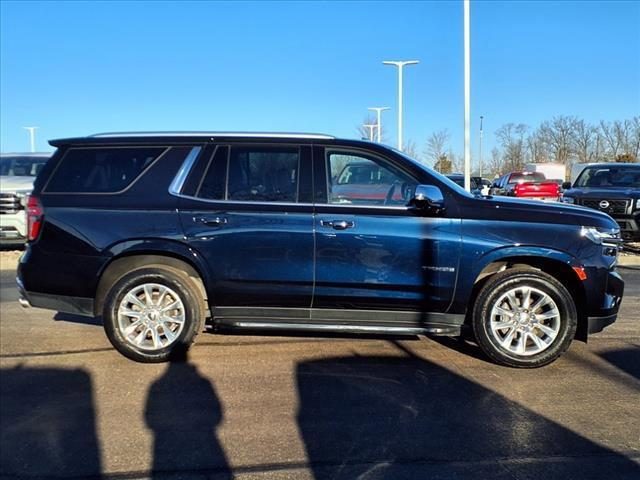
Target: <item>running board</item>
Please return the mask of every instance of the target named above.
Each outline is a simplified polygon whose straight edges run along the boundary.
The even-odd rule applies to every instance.
[[[227,327],[243,329],[295,331],[324,332],[359,334],[357,333],[370,334],[420,335],[431,335],[460,336],[462,327],[446,325],[417,327],[409,326],[386,326],[364,325],[352,325],[321,323],[312,323],[276,322],[254,321],[246,319],[220,318],[216,318],[215,324]]]

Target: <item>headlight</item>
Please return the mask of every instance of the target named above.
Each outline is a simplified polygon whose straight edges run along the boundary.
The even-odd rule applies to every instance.
[[[616,246],[622,242],[619,228],[613,228],[609,229],[597,227],[588,227],[582,226],[580,232],[580,236],[587,238],[596,244],[600,244],[610,246]]]
[[[28,191],[17,191],[19,192],[15,192],[15,193],[19,200],[20,204],[23,208],[26,208],[27,204],[27,197],[29,193]]]
[[[638,199],[636,199],[635,205],[635,209],[640,209],[640,198]]]
[[[575,203],[575,199],[573,197],[569,197],[563,196],[561,200],[561,201],[565,203],[573,204]]]

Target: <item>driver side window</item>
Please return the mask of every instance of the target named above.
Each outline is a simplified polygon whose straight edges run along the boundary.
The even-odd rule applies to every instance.
[[[402,206],[407,205],[415,190],[416,181],[393,166],[376,158],[365,157],[361,155],[348,152],[328,152],[327,157],[328,189],[328,203],[340,205]]]

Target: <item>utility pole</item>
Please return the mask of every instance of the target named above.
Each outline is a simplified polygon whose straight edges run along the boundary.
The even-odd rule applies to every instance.
[[[372,141],[373,141],[373,133],[374,129],[378,126],[375,124],[363,124],[363,127],[365,127],[369,129],[369,140]]]
[[[390,109],[390,107],[368,107],[368,110],[371,110],[376,111],[377,119],[377,143],[381,143],[381,112]]]
[[[40,127],[32,126],[30,127],[22,127],[25,129],[29,131],[30,137],[30,150],[32,153],[35,152],[35,130],[39,128]]]
[[[480,116],[480,121],[479,142],[479,176],[482,177],[483,167],[483,148],[482,150],[483,144],[483,116]]]
[[[470,140],[470,23],[469,0],[464,0],[463,4],[464,8],[464,184],[467,191],[471,191],[471,163]]]
[[[420,63],[418,60],[411,60],[409,61],[383,61],[382,63],[386,65],[393,65],[398,67],[398,150],[403,151],[403,140],[402,135],[403,131],[403,67],[407,65],[412,65]]]

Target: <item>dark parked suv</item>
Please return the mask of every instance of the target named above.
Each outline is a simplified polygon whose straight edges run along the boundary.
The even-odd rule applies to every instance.
[[[209,320],[215,327],[316,332],[458,335],[469,332],[488,356],[503,365],[529,368],[548,364],[564,352],[574,338],[584,340],[615,320],[623,292],[623,282],[615,270],[619,239],[618,225],[606,214],[580,207],[524,201],[509,198],[473,197],[453,182],[395,150],[368,142],[336,139],[325,135],[205,133],[163,134],[111,134],[52,141],[57,150],[38,177],[28,204],[30,241],[19,263],[18,280],[23,304],[90,316],[101,316],[110,341],[123,354],[137,361],[162,362],[185,350]],[[369,167],[369,181],[358,181],[355,189],[342,176],[348,166]]]
[[[564,202],[583,206],[599,210],[608,214],[616,220],[620,227],[623,239],[634,242],[640,241],[640,164],[620,163],[601,163],[590,165],[584,168],[573,185],[569,181],[564,184],[565,191],[562,200]]]

